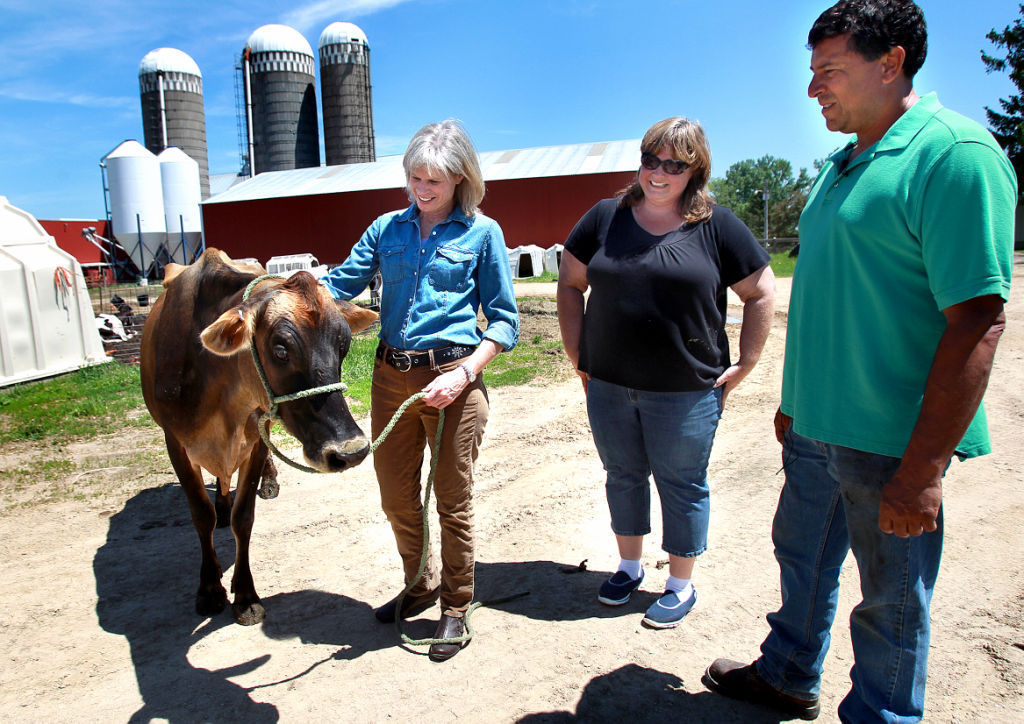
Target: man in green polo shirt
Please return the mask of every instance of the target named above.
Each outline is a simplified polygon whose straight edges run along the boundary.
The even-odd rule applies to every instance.
[[[941,478],[954,455],[962,459],[988,453],[989,440],[981,401],[1003,325],[1011,275],[1016,181],[1010,162],[989,133],[977,123],[942,107],[934,94],[918,97],[912,79],[924,61],[927,45],[925,20],[911,0],[843,0],[822,14],[809,32],[812,78],[807,93],[819,103],[828,129],[855,135],[849,144],[831,156],[814,184],[799,223],[801,247],[790,302],[782,399],[775,426],[787,475],[772,527],[776,556],[781,568],[782,608],[768,617],[771,630],[753,665],[718,659],[706,671],[704,684],[722,694],[764,704],[803,720],[818,717],[820,678],[838,598],[838,571],[851,549],[860,571],[862,601],[851,614],[852,686],[837,712],[843,722],[918,721],[923,715],[931,599],[942,548]]]

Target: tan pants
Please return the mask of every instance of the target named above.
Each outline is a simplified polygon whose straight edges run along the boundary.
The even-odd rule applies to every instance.
[[[482,378],[478,377],[455,401],[445,408],[445,422],[433,489],[440,523],[441,569],[439,577],[432,553],[428,554],[423,576],[409,595],[422,595],[440,586],[440,603],[444,614],[462,618],[472,601],[474,589],[474,551],[472,517],[472,495],[473,469],[489,413],[489,404]],[[423,510],[421,476],[425,449],[433,449],[436,434],[439,411],[418,401],[405,411],[387,438],[374,453],[373,459],[381,494],[382,507],[392,527],[403,563],[406,584],[415,576],[421,559],[423,539]],[[411,396],[420,391],[437,375],[455,368],[458,362],[443,365],[440,372],[426,367],[400,372],[378,359],[375,363],[371,394],[371,423],[373,439],[377,438],[400,405]]]

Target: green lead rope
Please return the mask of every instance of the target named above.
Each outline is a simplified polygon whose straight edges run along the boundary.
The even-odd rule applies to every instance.
[[[429,500],[434,481],[445,419],[445,412],[442,408],[439,412],[437,430],[431,454],[430,469],[424,493],[423,514],[423,541],[420,561],[417,573],[401,592],[396,602],[395,628],[404,644],[417,646],[440,644],[460,644],[470,641],[474,635],[470,622],[470,614],[479,607],[499,604],[527,596],[530,592],[523,592],[506,597],[473,603],[464,614],[465,635],[452,638],[411,639],[402,630],[401,605],[406,595],[422,578],[429,552]],[[260,419],[259,430],[262,441],[278,458],[294,468],[311,473],[323,472],[292,460],[279,450],[270,440],[268,423],[278,419],[278,404],[338,390],[347,391],[347,384],[340,382],[297,392],[289,395],[274,396],[254,345],[250,344],[250,349],[256,369],[272,406]],[[380,434],[369,446],[371,454],[384,442],[408,407],[425,395],[422,391],[414,394],[401,404]],[[248,285],[243,295],[243,301],[247,300],[256,283],[276,275],[265,275],[256,278]]]

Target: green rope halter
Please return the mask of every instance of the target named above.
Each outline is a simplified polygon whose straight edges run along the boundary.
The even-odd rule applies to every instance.
[[[278,404],[339,390],[343,392],[347,391],[348,387],[343,381],[313,388],[286,395],[276,396],[271,388],[254,343],[250,342],[250,350],[256,370],[270,401],[270,409],[261,416],[258,427],[261,438],[274,455],[289,465],[304,472],[315,473],[323,472],[316,469],[291,460],[274,445],[270,439],[268,422],[279,419],[278,410]],[[259,282],[271,278],[282,278],[277,275],[267,275],[258,276],[250,282],[243,293],[243,301],[247,301],[252,291]]]

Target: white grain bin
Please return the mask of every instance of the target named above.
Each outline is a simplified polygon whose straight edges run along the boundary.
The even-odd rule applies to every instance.
[[[563,244],[556,244],[543,251],[543,267],[545,271],[558,274],[563,248]]]
[[[538,245],[524,245],[508,250],[509,261],[514,279],[532,278],[540,275],[544,270],[543,251]]]
[[[167,235],[167,247],[171,260],[180,264],[191,264],[203,250],[202,220],[200,210],[201,192],[199,164],[178,147],[168,147],[157,156],[160,169],[164,212]]]
[[[157,157],[136,141],[127,139],[104,158],[110,195],[112,232],[116,240],[128,251],[129,255],[144,276],[158,276],[159,266],[169,255],[166,249],[166,233],[160,164]]]
[[[54,240],[30,214],[11,205],[5,197],[0,196],[0,387],[20,382],[49,376],[108,361],[100,339],[81,267],[72,255],[60,249]]]

